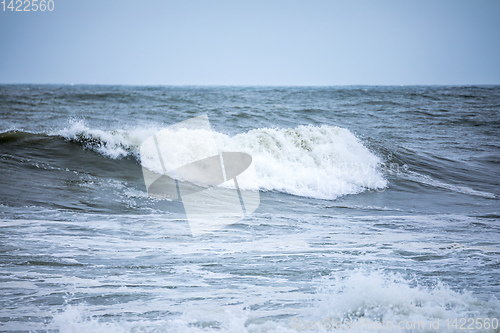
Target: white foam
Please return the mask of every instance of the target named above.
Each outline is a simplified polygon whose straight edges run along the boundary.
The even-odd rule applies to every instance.
[[[112,323],[102,322],[97,319],[92,317],[90,312],[83,306],[67,306],[63,312],[54,315],[51,324],[57,328],[59,332],[64,333],[91,332],[100,333],[118,333],[127,332],[131,330],[126,325],[126,323]]]
[[[245,152],[251,155],[255,164],[258,184],[245,177],[238,178],[239,185],[242,189],[278,191],[301,196],[328,199],[334,199],[343,195],[359,193],[367,189],[381,189],[386,187],[387,183],[379,169],[381,160],[367,149],[356,136],[347,129],[334,126],[299,126],[294,129],[260,128],[236,135],[232,137],[222,133],[214,132],[216,142],[221,151]],[[128,154],[132,154],[138,157],[140,143],[160,129],[156,128],[107,131],[88,128],[83,122],[73,122],[70,127],[56,133],[70,140],[78,140],[85,143],[92,149],[110,158],[120,158]],[[213,133],[198,129],[198,134],[185,136],[187,140],[203,141],[206,136]],[[178,144],[178,148],[196,146],[196,142],[183,142]],[[183,156],[189,160],[184,151],[180,152],[172,151],[170,155]],[[147,168],[148,156],[141,156],[143,162]],[[153,171],[160,172],[152,167]]]
[[[284,333],[291,332],[296,332],[277,322],[268,321],[263,324],[255,325],[246,325],[247,315],[244,311],[211,308],[201,314],[194,310],[192,314],[184,314],[180,317],[175,319],[165,319],[130,321],[121,321],[105,322],[100,320],[93,314],[88,307],[82,305],[80,306],[68,306],[61,312],[54,315],[52,320],[47,328],[56,329],[62,333],[94,332],[99,333],[152,332],[166,333],[169,332],[195,332],[241,333],[254,332]],[[214,327],[214,322],[218,323],[218,327]],[[198,316],[197,320],[192,316]],[[213,318],[218,318],[215,322]]]
[[[329,199],[333,199],[346,194],[356,194],[368,189],[380,189],[387,186],[387,182],[378,169],[381,160],[367,149],[349,129],[324,125],[319,127],[313,126],[299,126],[294,129],[276,129],[264,128],[252,130],[246,133],[239,134],[231,138],[219,133],[215,134],[219,146],[228,151],[241,151],[251,155],[255,163],[260,188],[266,190],[276,190],[301,196]],[[245,184],[244,180],[239,180],[240,184],[245,187],[251,188],[251,184]]]
[[[70,126],[50,134],[55,135],[59,135],[69,140],[79,141],[85,143],[87,147],[92,149],[106,156],[114,159],[121,158],[131,153],[138,154],[138,148],[142,142],[157,131],[159,129],[151,128],[146,129],[142,128],[138,128],[130,130],[114,130],[108,131],[90,128],[82,121],[71,121]]]
[[[431,321],[441,320],[441,331],[445,330],[445,319],[452,321],[458,318],[497,318],[500,314],[500,301],[493,296],[489,301],[481,301],[468,291],[456,292],[438,280],[433,286],[425,286],[415,281],[406,279],[398,274],[377,272],[365,272],[361,270],[356,270],[347,274],[341,273],[321,279],[322,286],[319,290],[319,306],[314,308],[309,319],[313,321],[323,320],[327,318],[337,320],[358,320],[362,318],[366,321],[391,322],[396,325],[400,322],[410,323],[425,322],[425,331],[432,331],[429,327]]]
[[[159,317],[142,320],[124,317],[104,321],[102,315],[106,313],[114,313],[112,309],[86,306],[66,306],[62,312],[55,313],[49,327],[64,332],[194,332],[282,332],[311,332],[324,331],[347,332],[407,332],[413,330],[397,328],[400,323],[414,325],[413,332],[440,332],[444,331],[463,332],[459,329],[447,328],[447,318],[450,325],[455,319],[466,318],[498,318],[500,314],[500,301],[493,296],[488,301],[480,300],[471,293],[466,291],[461,292],[455,291],[438,281],[432,285],[424,285],[413,280],[404,278],[398,274],[373,271],[354,270],[340,273],[311,281],[317,288],[317,292],[312,294],[309,302],[302,298],[300,308],[295,307],[282,318],[267,316],[257,310],[244,309],[242,305],[228,305],[219,307],[195,305],[188,307],[179,307],[180,315],[166,318]],[[154,310],[153,302],[148,302],[148,308],[134,306],[130,303],[126,306],[127,312]],[[341,327],[334,329],[324,324],[339,323],[358,323],[356,328]],[[439,320],[439,329],[430,329],[430,323]],[[376,329],[377,323],[385,323],[385,329]],[[498,332],[494,327],[481,332]],[[389,322],[394,325],[392,329],[387,329]]]

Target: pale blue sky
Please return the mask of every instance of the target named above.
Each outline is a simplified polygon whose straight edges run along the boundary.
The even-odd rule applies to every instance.
[[[139,1],[117,0],[54,0],[54,12],[0,12],[0,83],[48,83],[210,85],[342,85],[361,84],[374,85],[449,84],[500,84],[500,0],[368,0],[364,1],[310,0],[237,0],[225,1],[215,0]]]

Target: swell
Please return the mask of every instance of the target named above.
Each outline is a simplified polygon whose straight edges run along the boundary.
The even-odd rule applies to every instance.
[[[425,153],[402,147],[393,147],[390,149],[378,146],[375,150],[385,157],[383,168],[390,177],[392,185],[401,186],[407,190],[414,189],[415,184],[425,187],[431,187],[436,189],[490,199],[498,199],[497,186],[500,184],[492,178],[491,168],[483,162],[491,162],[488,160],[464,161],[459,161],[443,156],[436,155],[429,152]]]

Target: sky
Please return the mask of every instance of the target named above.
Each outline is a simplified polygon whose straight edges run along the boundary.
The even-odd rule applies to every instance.
[[[111,84],[146,85],[277,85],[281,86],[364,85],[425,85],[500,84],[500,0],[228,0],[147,0],[53,0],[54,11],[11,12],[0,3],[0,83]]]

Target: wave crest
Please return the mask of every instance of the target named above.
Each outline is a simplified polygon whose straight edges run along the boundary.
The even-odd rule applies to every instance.
[[[388,185],[379,169],[381,160],[367,149],[356,136],[347,129],[334,126],[299,126],[293,129],[279,129],[263,128],[257,129],[231,137],[217,134],[216,138],[222,150],[233,151],[237,150],[250,154],[254,160],[260,188],[264,190],[276,190],[296,195],[326,199],[333,199],[346,194],[356,194],[368,189],[382,189]]]

